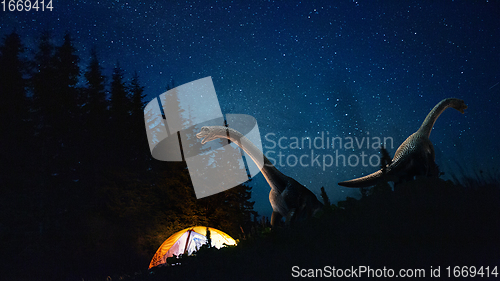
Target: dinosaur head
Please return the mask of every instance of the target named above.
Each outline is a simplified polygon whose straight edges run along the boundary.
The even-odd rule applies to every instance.
[[[467,109],[467,106],[463,100],[459,99],[457,99],[453,98],[452,101],[451,106],[463,114],[464,114],[464,110]]]
[[[202,139],[201,143],[204,144],[208,142],[219,138],[225,134],[221,133],[221,129],[217,126],[203,126],[198,134],[196,134],[197,138]]]

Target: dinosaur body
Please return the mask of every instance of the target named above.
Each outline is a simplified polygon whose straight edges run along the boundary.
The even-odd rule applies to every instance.
[[[285,175],[278,170],[262,153],[251,141],[239,132],[231,128],[220,126],[204,126],[197,135],[198,138],[202,138],[202,144],[215,139],[222,138],[226,138],[233,142],[245,151],[257,165],[271,188],[269,198],[273,211],[271,218],[271,225],[274,226],[280,221],[282,217],[286,217],[286,222],[289,223],[306,219],[314,215],[323,206],[312,192],[292,178]]]
[[[386,172],[384,176],[382,169],[369,175],[362,177],[338,183],[339,185],[349,187],[367,187],[375,185],[384,177],[389,181],[399,182],[412,179],[416,176],[438,176],[439,171],[435,161],[435,157],[434,148],[429,138],[433,126],[437,119],[445,109],[451,107],[457,110],[463,114],[467,107],[462,99],[451,98],[447,98],[438,103],[429,113],[419,129],[405,140],[398,148],[391,163],[386,166]]]

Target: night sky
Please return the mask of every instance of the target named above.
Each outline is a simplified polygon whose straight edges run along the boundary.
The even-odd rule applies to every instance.
[[[373,137],[391,137],[395,143],[387,147],[391,156],[405,139],[419,128],[430,109],[442,99],[452,97],[462,98],[469,107],[463,115],[452,109],[446,110],[437,121],[430,138],[436,148],[436,161],[448,179],[453,172],[460,175],[459,163],[466,171],[499,172],[500,153],[498,149],[500,90],[500,3],[495,1],[195,1],[61,1],[53,0],[53,11],[0,12],[0,33],[1,37],[15,30],[33,54],[42,31],[51,30],[56,45],[61,43],[65,32],[69,31],[80,56],[82,69],[87,69],[91,48],[95,45],[108,77],[117,61],[129,76],[136,70],[146,91],[148,101],[164,92],[168,84],[173,80],[177,86],[208,76],[212,77],[223,113],[248,114],[257,119],[265,153],[279,161],[278,152],[283,155],[283,167],[277,163],[278,169],[302,183],[319,196],[320,187],[324,186],[332,202],[359,195],[359,190],[340,187],[336,183],[376,171],[377,167],[357,165],[333,165],[324,169],[315,163],[306,167],[294,163],[301,155],[320,154],[320,163],[324,155],[359,155],[363,152],[369,156],[380,153],[378,149],[357,148],[321,149],[312,148],[290,149],[291,138],[350,137],[372,141]],[[260,214],[269,216],[272,210],[268,199],[269,187],[260,174],[252,181],[254,206]],[[284,136],[283,149],[272,145]]]

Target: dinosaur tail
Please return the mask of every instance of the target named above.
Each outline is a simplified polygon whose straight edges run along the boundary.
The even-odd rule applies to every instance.
[[[398,153],[399,149],[397,150],[395,158],[392,163],[386,166],[385,175],[381,169],[371,174],[358,178],[338,183],[341,186],[356,188],[373,186],[383,180],[386,181],[396,181],[400,180],[401,173],[406,174],[407,172],[407,167],[412,165],[412,160],[407,161],[402,158],[397,156],[404,153]],[[407,147],[406,145],[402,147]]]
[[[382,170],[379,170],[375,172],[366,176],[346,181],[340,182],[339,181],[338,185],[347,187],[356,188],[365,187],[369,187],[377,184],[380,179],[381,179],[383,175]]]

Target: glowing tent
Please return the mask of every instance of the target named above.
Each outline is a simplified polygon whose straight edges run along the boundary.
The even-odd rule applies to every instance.
[[[194,226],[182,230],[172,235],[166,240],[163,243],[156,252],[151,261],[149,267],[150,268],[166,263],[168,257],[178,256],[182,254],[186,254],[190,255],[200,249],[201,246],[207,243],[206,232],[207,227],[203,226]],[[227,234],[219,230],[209,227],[211,242],[211,246],[219,249],[225,245],[235,245],[236,241]]]

